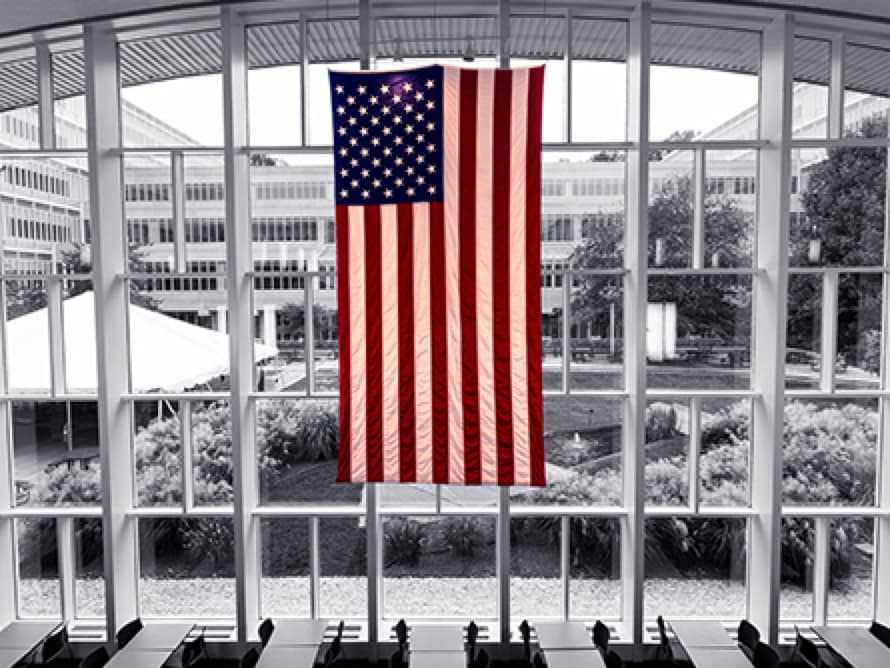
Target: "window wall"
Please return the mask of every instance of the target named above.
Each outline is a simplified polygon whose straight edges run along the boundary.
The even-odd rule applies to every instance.
[[[384,638],[391,622],[475,618],[505,639],[522,619],[608,619],[620,640],[642,642],[652,617],[705,617],[733,623],[746,616],[772,634],[794,622],[861,622],[890,607],[876,582],[890,576],[884,461],[887,306],[885,234],[888,95],[869,75],[888,52],[856,34],[799,31],[778,13],[766,29],[729,14],[719,26],[642,6],[590,14],[556,6],[498,21],[498,3],[481,3],[475,22],[453,7],[408,20],[386,5],[367,16],[355,6],[300,15],[211,8],[197,26],[175,16],[160,27],[133,20],[110,32],[89,28],[83,45],[62,41],[15,75],[32,77],[37,103],[34,148],[0,157],[4,309],[0,419],[10,466],[0,465],[0,538],[16,557],[0,566],[16,585],[14,600],[0,602],[7,617],[107,618],[113,626],[132,618],[201,617],[249,638],[261,616],[356,619],[364,639]],[[542,190],[542,355],[547,486],[539,489],[336,484],[338,361],[334,208],[329,153],[328,68],[396,67],[436,61],[483,67],[545,63],[547,75]],[[84,101],[92,135],[77,124],[80,80],[90,81],[95,97]]]

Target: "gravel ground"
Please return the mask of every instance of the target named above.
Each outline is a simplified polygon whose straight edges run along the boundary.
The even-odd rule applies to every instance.
[[[495,578],[429,578],[402,577],[385,579],[383,585],[385,617],[466,616],[469,611],[480,618],[496,616],[497,595]],[[731,620],[743,617],[745,609],[745,590],[742,584],[721,580],[648,579],[645,584],[646,615],[697,616],[704,614]],[[141,579],[141,611],[144,616],[185,615],[234,617],[235,584],[233,579],[211,578],[171,580]],[[562,595],[559,580],[553,578],[514,578],[511,583],[512,613],[515,617],[560,616]],[[621,584],[619,580],[573,579],[570,588],[570,603],[572,616],[588,618],[620,616]],[[332,617],[364,617],[367,612],[367,584],[365,578],[345,577],[323,577],[320,582],[321,615]],[[263,615],[309,615],[309,580],[305,577],[289,578],[264,578],[262,583]],[[830,590],[828,608],[831,618],[871,618],[872,582],[866,578],[851,578],[844,589]],[[19,590],[20,612],[26,616],[59,616],[59,585],[57,580],[22,579]],[[101,579],[79,579],[76,591],[78,616],[102,616],[104,585]],[[812,613],[813,593],[787,587],[782,589],[781,604],[782,618],[790,620],[806,620]]]

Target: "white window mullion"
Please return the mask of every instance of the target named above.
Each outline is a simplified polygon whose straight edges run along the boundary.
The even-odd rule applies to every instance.
[[[560,578],[561,584],[562,606],[561,612],[563,620],[567,621],[571,614],[571,600],[570,602],[571,591],[571,516],[565,515],[559,518],[561,530],[560,533]]]
[[[309,518],[309,530],[310,584],[310,614],[311,618],[316,619],[320,616],[320,551],[319,528],[320,522],[318,516],[313,516]]]
[[[701,147],[697,147],[694,153],[694,197],[692,243],[692,268],[697,270],[705,268],[705,205],[706,183],[706,151]]]
[[[108,634],[111,638],[116,630],[138,614],[138,557],[136,523],[127,514],[132,504],[134,484],[131,449],[119,446],[132,440],[131,411],[123,398],[129,390],[129,347],[120,344],[127,337],[128,285],[121,277],[127,269],[126,236],[123,211],[124,193],[121,159],[119,155],[121,136],[120,104],[116,38],[111,23],[98,22],[84,25],[85,41],[86,106],[92,245],[92,272],[95,301],[99,439],[101,464],[105,597]]]
[[[62,618],[67,622],[73,621],[76,616],[76,590],[75,583],[76,571],[75,564],[74,517],[58,517],[56,521],[57,549],[59,573],[58,573],[61,595],[61,604]]]
[[[252,288],[251,269],[250,188],[249,156],[245,149],[248,140],[247,113],[247,55],[246,32],[242,17],[235,7],[223,7],[222,16],[226,241],[226,264],[228,295],[230,364],[230,396],[232,428],[236,601],[238,639],[242,642],[254,637],[259,616],[259,520],[252,515],[257,503],[257,461],[255,451],[255,404],[249,397],[254,385]]]
[[[13,508],[15,491],[13,483],[11,406],[9,401],[0,400],[0,581],[11,584],[18,582],[15,555],[16,548],[15,541],[14,520],[6,514]],[[4,625],[16,618],[16,604],[15,587],[10,586],[6,594],[0,597],[0,625]],[[5,320],[5,304],[0,299],[0,319]],[[0,387],[5,388],[5,384],[0,379]]]
[[[833,269],[827,269],[822,277],[821,335],[821,355],[820,388],[822,392],[831,393],[834,389],[834,370],[837,353],[838,296],[839,280],[839,273]]]
[[[44,150],[53,150],[56,146],[54,106],[52,83],[52,55],[49,46],[46,42],[39,42],[36,47],[38,97],[39,141],[40,148]]]
[[[816,625],[824,625],[827,619],[828,593],[830,582],[830,541],[831,517],[815,517],[814,522],[814,548],[813,571],[813,620]]]
[[[194,483],[192,437],[192,403],[187,400],[179,401],[180,439],[180,448],[182,479],[183,508],[186,513],[190,512],[194,506]],[[157,415],[161,415],[160,409]]]
[[[185,237],[185,190],[184,157],[182,151],[172,151],[171,156],[171,192],[173,224],[173,261],[169,270],[176,272],[185,272],[187,267]]]
[[[315,336],[314,329],[314,319],[315,293],[314,286],[317,279],[315,275],[306,275],[304,281],[304,337],[306,376],[306,392],[307,396],[311,396],[315,392],[314,367],[314,340]]]
[[[646,316],[648,261],[648,181],[651,26],[651,4],[644,1],[639,3],[630,19],[627,58],[628,81],[627,120],[627,139],[636,145],[628,151],[626,161],[626,200],[624,308],[625,322],[639,325],[624,327],[625,387],[627,394],[624,404],[623,437],[623,504],[627,512],[621,534],[621,572],[623,587],[623,622],[629,633],[627,639],[633,643],[635,658],[642,648],[644,628],[643,608],[645,566],[644,558],[645,524],[644,506],[645,494],[644,476],[645,472],[644,429],[646,402]]]
[[[66,389],[64,346],[63,292],[63,282],[60,276],[52,276],[47,278],[45,285],[47,294],[47,317],[49,330],[48,337],[49,341],[51,392],[51,396],[65,395]]]
[[[693,512],[698,512],[699,508],[700,476],[701,424],[701,398],[691,398],[689,403],[688,422],[688,459],[688,472],[689,506]]]
[[[831,56],[829,90],[828,131],[829,139],[838,139],[843,136],[844,126],[845,52],[845,36],[840,32],[834,36],[831,42]]]
[[[751,469],[751,501],[755,514],[750,520],[751,529],[748,550],[748,609],[751,620],[760,629],[765,641],[775,644],[778,638],[780,578],[782,449],[784,409],[784,376],[788,270],[788,226],[790,195],[790,178],[793,50],[794,28],[792,14],[778,14],[764,30],[762,42],[761,109],[761,138],[769,142],[761,150],[758,166],[758,233],[756,237],[756,255],[758,270],[754,277],[752,386],[759,397],[753,402],[751,450],[750,459],[758,464]]]
[[[573,64],[572,57],[573,35],[573,14],[571,9],[567,9],[565,19],[566,23],[565,32],[566,37],[565,46],[564,64],[565,68],[563,101],[564,103],[564,129],[563,136],[565,142],[572,142],[572,129],[573,125],[572,106]]]
[[[305,15],[300,15],[300,44],[301,52],[300,75],[300,106],[301,128],[301,145],[306,146],[310,145],[309,136],[310,131],[308,105],[309,101],[308,80],[309,58],[308,27],[308,23]]]

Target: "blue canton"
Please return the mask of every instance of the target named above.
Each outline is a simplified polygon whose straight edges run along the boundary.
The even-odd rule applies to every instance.
[[[355,205],[442,201],[442,179],[442,99],[443,67],[430,66],[412,70],[371,73],[330,72],[331,98],[333,111],[335,194],[336,204]]]

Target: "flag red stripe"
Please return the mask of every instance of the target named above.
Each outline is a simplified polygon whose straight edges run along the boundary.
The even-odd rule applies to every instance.
[[[414,482],[416,478],[415,398],[415,369],[413,291],[414,284],[413,273],[413,205],[409,203],[398,204],[397,214],[398,256],[399,368],[400,438],[400,482]]]
[[[510,153],[511,85],[512,79],[510,70],[501,69],[495,73],[494,102],[495,116],[493,138],[493,155],[499,165],[493,170],[492,189],[493,212],[492,221],[493,330],[496,428],[496,436],[498,447],[498,483],[502,485],[512,484],[514,480],[510,328],[509,218],[510,204],[509,159]]]
[[[383,386],[382,323],[381,269],[382,257],[380,206],[375,205],[365,206],[365,240],[366,256],[365,260],[366,334],[366,376],[367,444],[366,448],[367,466],[367,481],[378,482],[384,480],[383,451],[383,407],[382,402]]]
[[[445,238],[444,208],[442,202],[432,202],[430,208],[430,298],[431,369],[433,428],[433,479],[437,482],[447,482],[449,477],[448,385],[447,336],[446,319]]]
[[[351,482],[351,419],[350,400],[351,396],[350,363],[351,356],[349,318],[350,311],[349,292],[349,261],[348,206],[338,204],[335,209],[335,221],[337,276],[338,335],[339,353],[339,393],[340,397],[339,416],[339,449],[337,482]]]
[[[542,118],[544,67],[536,67],[529,70],[529,92],[527,148],[526,203],[527,212],[526,249],[526,296],[528,387],[528,414],[530,481],[532,485],[546,485],[546,480],[543,435],[543,414],[541,332],[540,328],[541,300],[539,269],[541,265],[540,221],[541,211],[541,154]]]
[[[460,79],[459,198],[460,272],[462,364],[462,384],[464,416],[464,483],[477,485],[481,480],[481,457],[479,415],[476,287],[476,219],[477,107],[478,70],[462,70]],[[491,159],[485,156],[479,156],[479,160]]]

